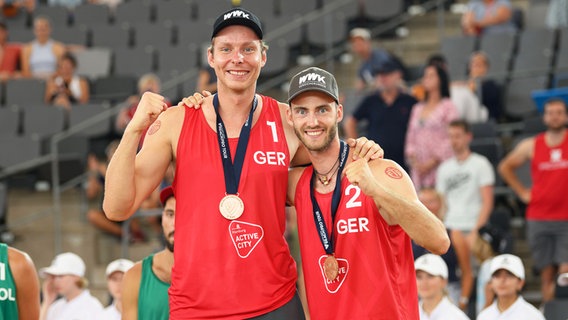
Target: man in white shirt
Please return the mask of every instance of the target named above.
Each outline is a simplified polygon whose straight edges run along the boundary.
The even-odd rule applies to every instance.
[[[444,222],[448,229],[460,230],[466,234],[468,243],[471,248],[478,234],[478,230],[486,224],[494,205],[493,196],[493,187],[495,180],[494,170],[487,158],[481,155],[471,152],[469,145],[473,137],[468,123],[462,120],[455,120],[449,124],[448,132],[454,156],[441,164],[437,171],[436,190],[444,197],[447,210],[445,215]]]
[[[70,252],[57,255],[50,266],[40,270],[40,276],[45,278],[42,289],[43,297],[40,313],[40,320],[96,320],[96,316],[101,312],[103,308],[100,302],[96,298],[92,296],[87,288],[88,282],[85,278],[85,265],[82,259],[77,255]],[[57,299],[58,295],[62,297]]]
[[[520,294],[525,282],[525,272],[524,267],[520,258],[510,254],[503,254],[492,259],[491,264],[491,271],[492,277],[490,281],[491,286],[496,295],[496,300],[489,307],[485,309],[478,315],[477,320],[543,320],[545,319],[541,312],[524,300]]]

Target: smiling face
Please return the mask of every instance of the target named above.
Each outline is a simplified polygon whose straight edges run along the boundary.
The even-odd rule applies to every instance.
[[[316,91],[309,91],[299,95],[292,100],[288,112],[288,121],[293,127],[296,135],[309,151],[322,151],[326,150],[337,135],[337,124],[342,120],[343,114],[342,106],[337,104],[332,97],[322,92]]]
[[[224,88],[235,91],[242,91],[256,87],[256,82],[259,76],[261,69],[266,64],[266,52],[263,48],[261,41],[251,28],[243,26],[236,25],[223,28],[212,41],[212,46],[208,53],[208,61],[210,66],[215,70],[218,80],[218,84],[219,88]]]

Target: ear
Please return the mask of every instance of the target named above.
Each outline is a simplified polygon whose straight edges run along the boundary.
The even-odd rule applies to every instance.
[[[290,105],[286,110],[286,120],[291,127],[293,127],[292,112],[292,106]]]
[[[207,52],[207,58],[209,66],[214,69],[214,62],[213,64],[214,60],[213,54],[210,47],[209,49],[208,47]]]
[[[261,53],[261,68],[264,67],[267,61],[267,57],[266,50],[263,50]]]
[[[339,103],[337,105],[337,123],[341,122],[343,118],[344,114],[343,111],[343,105]]]

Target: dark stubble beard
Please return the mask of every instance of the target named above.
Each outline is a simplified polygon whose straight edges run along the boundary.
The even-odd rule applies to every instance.
[[[166,236],[166,249],[173,253],[174,251],[174,241],[169,241],[169,238],[174,235],[174,232],[171,232],[170,234]]]
[[[317,148],[313,147],[308,144],[304,138],[304,132],[300,129],[293,128],[296,135],[299,139],[309,151],[321,152],[327,150],[333,141],[337,133],[337,125],[335,125],[331,127],[326,136],[325,142],[324,143],[321,147]]]

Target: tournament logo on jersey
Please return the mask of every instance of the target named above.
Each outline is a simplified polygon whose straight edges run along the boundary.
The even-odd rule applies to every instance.
[[[324,270],[324,263],[328,255],[322,255],[319,259],[319,264],[323,280],[326,288],[329,293],[336,293],[340,288],[344,282],[348,274],[349,270],[349,263],[346,259],[340,258],[336,258],[338,263],[338,276],[333,280],[329,280],[326,276]]]
[[[229,226],[229,231],[231,238],[236,250],[239,257],[243,258],[247,258],[260,242],[263,238],[264,234],[263,228],[259,225],[249,223],[236,220],[233,220]]]

